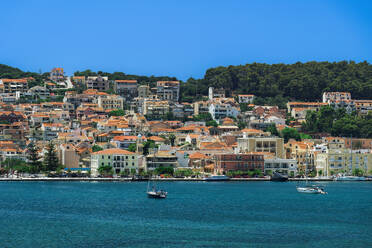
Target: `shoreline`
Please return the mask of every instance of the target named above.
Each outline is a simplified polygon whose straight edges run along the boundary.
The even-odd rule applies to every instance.
[[[69,182],[73,181],[100,182],[139,182],[148,181],[147,179],[141,180],[134,180],[131,178],[0,178],[0,182],[13,181],[51,181]],[[199,182],[206,181],[201,178],[156,178],[151,181],[160,181],[169,182],[176,181],[195,182]],[[268,178],[232,178],[223,182],[249,182],[268,181],[272,181]],[[327,182],[334,181],[333,179],[323,178],[309,178],[308,181],[322,181]],[[307,181],[303,178],[290,178],[288,181],[290,182],[295,181]],[[357,182],[368,182],[372,180],[367,180],[361,181]],[[214,182],[219,182],[217,181],[211,181]]]

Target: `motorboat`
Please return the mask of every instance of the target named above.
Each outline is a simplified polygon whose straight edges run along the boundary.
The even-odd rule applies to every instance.
[[[212,176],[204,177],[203,180],[206,181],[226,181],[230,180],[230,177],[229,177],[225,175],[210,175]]]
[[[288,176],[285,176],[277,172],[273,172],[273,175],[271,177],[271,181],[279,182],[283,182],[288,181]]]
[[[335,179],[335,181],[365,181],[366,179],[365,177],[353,176],[337,176]]]
[[[166,198],[168,193],[166,191],[162,190],[158,190],[154,189],[155,190],[147,191],[147,194],[149,198],[157,198],[162,199]]]
[[[317,194],[327,194],[322,187],[314,185],[311,185],[307,186],[297,186],[296,188],[299,193]]]

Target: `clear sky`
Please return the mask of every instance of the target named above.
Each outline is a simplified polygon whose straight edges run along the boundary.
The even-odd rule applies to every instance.
[[[198,78],[203,77],[206,69],[221,65],[235,65],[255,62],[276,63],[293,63],[299,61],[338,61],[343,60],[372,61],[372,1],[344,0],[232,0],[106,0],[95,1],[65,0],[55,1],[51,0],[39,1],[27,0],[21,1],[0,1],[0,62],[28,71],[49,71],[54,67],[63,67],[68,75],[77,70],[91,69],[111,72],[120,71],[130,74],[175,76],[184,80],[190,77]]]

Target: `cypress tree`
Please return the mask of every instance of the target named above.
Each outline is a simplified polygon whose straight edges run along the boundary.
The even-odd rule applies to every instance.
[[[56,171],[58,167],[59,163],[57,155],[55,148],[55,145],[52,143],[54,142],[49,142],[48,146],[47,147],[47,152],[45,153],[44,162],[44,166],[47,172],[48,171]]]

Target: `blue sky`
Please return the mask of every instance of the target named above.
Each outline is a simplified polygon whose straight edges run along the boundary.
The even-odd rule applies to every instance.
[[[274,63],[293,63],[299,61],[338,61],[343,60],[372,61],[372,15],[372,1],[342,0],[292,0],[224,0],[148,0],[64,1],[14,1],[1,1],[0,30],[0,62],[29,71],[48,71],[54,67],[64,67],[67,74],[86,69],[109,71],[122,71],[128,74],[155,75],[170,75],[185,80],[190,77],[198,78],[203,77],[206,69],[221,65],[235,65],[255,62]]]

